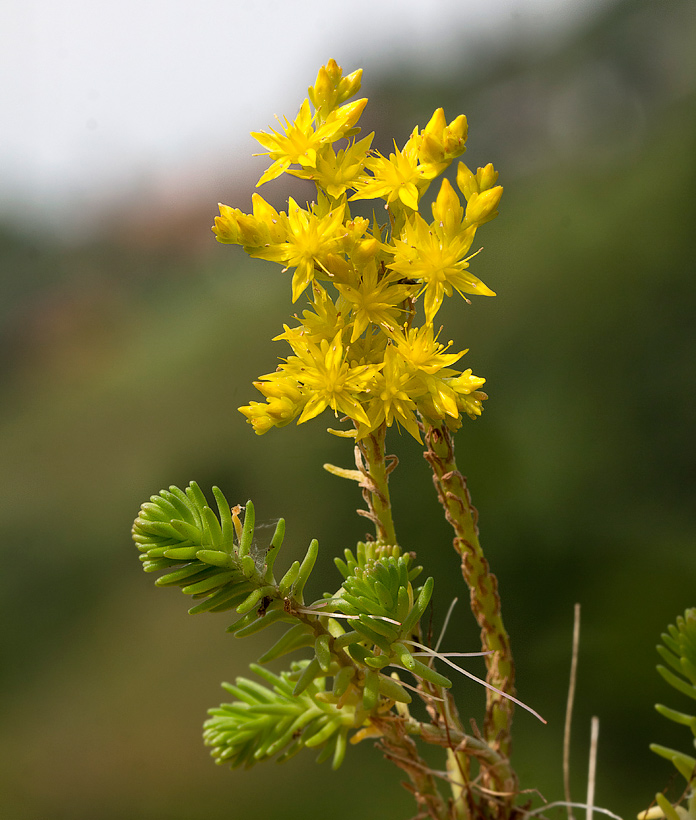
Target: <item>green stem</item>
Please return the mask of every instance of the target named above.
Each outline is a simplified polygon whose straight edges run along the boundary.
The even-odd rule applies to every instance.
[[[397,464],[395,456],[385,457],[386,424],[382,424],[373,433],[357,442],[355,449],[356,464],[363,478],[360,484],[368,510],[358,510],[358,513],[372,520],[375,526],[376,540],[381,543],[393,545],[397,544],[388,485],[388,476]]]
[[[477,523],[478,514],[472,503],[464,476],[458,471],[454,455],[454,444],[449,430],[444,426],[426,428],[426,457],[433,471],[433,480],[447,519],[455,532],[454,548],[461,557],[462,574],[469,588],[471,608],[481,630],[482,649],[494,651],[486,657],[487,681],[505,692],[514,693],[514,667],[509,638],[502,619],[497,579],[491,571],[480,544]],[[506,757],[510,754],[510,731],[514,707],[510,700],[491,690],[487,690],[484,738],[493,750]],[[488,786],[497,791],[513,792],[516,782],[502,782],[496,775]]]

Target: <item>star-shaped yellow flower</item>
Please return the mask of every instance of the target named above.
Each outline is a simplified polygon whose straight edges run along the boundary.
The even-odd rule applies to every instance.
[[[293,164],[298,164],[303,167],[316,168],[317,153],[324,145],[340,139],[352,131],[368,100],[362,99],[345,105],[329,114],[325,121],[315,131],[314,116],[311,111],[309,100],[305,99],[293,124],[285,118],[285,125],[281,124],[284,134],[272,129],[270,134],[263,132],[252,132],[252,136],[268,151],[263,152],[274,161],[259,180],[257,187],[279,176]]]
[[[395,152],[390,154],[388,158],[379,153],[367,160],[365,166],[372,176],[365,175],[358,179],[353,187],[357,190],[350,200],[384,198],[387,204],[399,203],[417,212],[420,196],[427,187],[432,176],[429,169],[419,165],[415,151],[401,151],[395,146]]]
[[[319,346],[306,340],[302,345],[299,339],[293,339],[291,343],[296,355],[288,359],[282,370],[297,379],[308,398],[298,422],[302,423],[315,417],[329,407],[336,413],[344,414],[359,424],[369,425],[369,419],[363,408],[360,400],[383,365],[355,365],[347,361],[340,330],[331,341],[323,340]]]
[[[462,220],[462,209],[456,194],[447,180],[443,180],[440,192],[433,206],[434,222],[429,225],[417,212],[405,222],[401,238],[394,242],[395,250],[393,262],[388,267],[404,276],[422,281],[425,294],[424,304],[427,322],[432,322],[446,295],[451,296],[453,292],[492,296],[494,292],[467,270],[471,256],[467,256],[474,238],[476,226],[467,227]]]
[[[393,274],[380,277],[378,263],[373,259],[363,268],[361,277],[355,286],[348,284],[337,284],[336,287],[343,298],[351,306],[353,330],[350,342],[354,342],[371,324],[379,325],[388,332],[393,331],[401,322],[400,315],[405,313],[400,306],[409,296],[415,294],[416,287],[398,282],[399,277]]]
[[[300,178],[314,181],[318,188],[324,191],[333,199],[338,199],[353,185],[363,170],[367,156],[374,134],[370,134],[365,138],[336,153],[331,145],[324,147],[316,156],[315,167],[296,170],[291,169],[287,172]]]
[[[384,368],[377,376],[371,390],[372,398],[367,408],[367,413],[370,419],[370,426],[368,430],[358,429],[358,439],[363,437],[383,423],[390,427],[395,420],[398,426],[402,426],[418,441],[422,443],[416,415],[416,404],[410,395],[413,377],[402,357],[398,353],[395,345],[388,344],[384,354]]]
[[[325,268],[326,258],[340,246],[345,203],[336,203],[332,209],[324,213],[326,201],[312,206],[309,211],[302,209],[291,196],[286,221],[287,229],[285,242],[260,248],[252,252],[253,256],[273,261],[286,263],[286,269],[295,268],[292,281],[292,302],[296,301],[314,277],[316,267]]]

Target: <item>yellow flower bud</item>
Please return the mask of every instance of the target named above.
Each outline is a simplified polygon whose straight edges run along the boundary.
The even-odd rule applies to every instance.
[[[351,273],[349,264],[343,257],[333,253],[328,253],[324,262],[324,266],[335,282],[349,282],[351,278]]]
[[[474,419],[482,414],[483,407],[481,403],[489,397],[484,391],[475,391],[468,395],[458,394],[457,399],[458,408],[469,416],[469,418]]]
[[[440,190],[436,199],[432,206],[433,217],[443,229],[445,234],[449,237],[453,237],[459,232],[464,213],[458,196],[447,179],[445,178],[442,182]]]
[[[422,163],[434,164],[441,163],[444,157],[445,153],[442,141],[438,136],[428,133],[424,133],[421,139],[418,154],[419,158]]]
[[[478,185],[476,177],[466,165],[461,161],[458,166],[456,181],[457,185],[467,200],[468,201],[472,194],[477,194],[479,191]]]
[[[503,190],[502,186],[497,186],[479,194],[472,194],[468,201],[466,212],[466,221],[469,225],[474,224],[482,224],[494,218],[497,214],[497,209]]]
[[[468,134],[468,122],[465,115],[460,115],[448,126],[449,138],[461,141],[466,141]]]
[[[324,69],[329,79],[333,86],[336,86],[339,82],[342,76],[342,69],[332,57],[327,63]]]
[[[316,81],[314,86],[308,89],[308,95],[312,103],[316,109],[321,109],[325,107],[331,109],[335,100],[335,89],[326,67],[322,66],[318,73]]]
[[[355,261],[363,264],[367,262],[376,255],[380,247],[379,241],[373,237],[368,237],[360,242],[355,249],[354,257]]]
[[[433,114],[430,120],[423,130],[423,136],[428,135],[434,136],[441,141],[447,125],[443,108],[438,108]]]
[[[481,194],[493,188],[498,177],[498,174],[491,163],[482,168],[479,167],[475,175],[471,171],[464,163],[460,162],[458,168],[456,181],[458,186],[468,201],[473,196],[477,194]]]
[[[267,399],[280,398],[285,397],[296,403],[300,401],[302,396],[295,380],[282,375],[282,373],[277,372],[263,377],[264,381],[259,380],[252,383]]]
[[[257,193],[252,193],[252,206],[254,219],[260,224],[264,226],[264,235],[265,241],[270,243],[275,244],[285,241],[287,232],[284,212],[280,213]]]
[[[237,223],[239,234],[239,240],[242,245],[249,248],[256,248],[266,244],[267,232],[264,225],[256,220],[252,215],[248,215],[241,213],[237,218]]]
[[[477,173],[476,175],[478,186],[480,192],[487,190],[493,187],[498,178],[498,174],[491,163],[488,163],[485,167],[477,169]]]
[[[358,69],[341,80],[337,88],[338,93],[337,104],[340,104],[351,97],[359,91],[361,87],[362,69]]]
[[[241,211],[219,203],[220,216],[216,216],[211,230],[216,234],[217,241],[224,244],[240,244],[237,216],[241,215]]]
[[[358,92],[361,86],[362,69],[356,70],[346,77],[342,77],[342,68],[332,59],[320,69],[314,86],[308,89],[309,98],[319,114],[320,120],[324,119],[337,107]]]

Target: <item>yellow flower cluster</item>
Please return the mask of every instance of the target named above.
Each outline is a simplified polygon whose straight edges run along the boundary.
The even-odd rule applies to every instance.
[[[419,203],[427,188],[466,150],[467,122],[463,115],[448,123],[439,108],[422,131],[417,126],[402,149],[397,148],[387,157],[371,149],[372,135],[357,141],[357,122],[368,100],[345,102],[360,90],[361,70],[345,75],[333,59],[323,67],[294,121],[281,123],[281,131],[253,133],[272,162],[256,187],[286,172],[317,184],[317,200],[303,208],[290,197],[287,212],[278,212],[258,194],[253,194],[251,215],[222,204],[213,229],[219,242],[241,245],[250,256],[278,262],[292,272],[292,302],[310,287],[310,307],[277,337],[289,343],[293,353],[272,373],[260,377],[254,384],[267,400],[239,408],[259,434],[297,419],[301,424],[329,408],[355,422],[357,439],[395,421],[420,441],[418,417],[458,429],[463,413],[474,419],[482,412],[484,379],[451,368],[467,351],[447,352],[451,345],[439,343],[432,323],[446,295],[495,294],[469,271],[470,250],[477,228],[495,217],[502,190],[491,164],[472,172],[460,161],[455,181],[465,201],[445,178],[432,205],[432,222],[419,213]],[[384,199],[385,225],[349,212],[352,201]]]

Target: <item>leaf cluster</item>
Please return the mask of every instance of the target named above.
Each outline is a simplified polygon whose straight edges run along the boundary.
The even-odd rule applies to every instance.
[[[257,762],[278,755],[279,762],[289,759],[304,747],[312,748],[320,747],[319,763],[333,756],[333,767],[338,768],[345,755],[348,732],[354,725],[354,708],[341,708],[323,700],[325,678],[315,678],[300,695],[293,694],[295,684],[308,662],[294,663],[291,671],[276,675],[256,664],[251,665],[251,670],[268,683],[270,687],[242,677],[237,678],[235,686],[224,682],[223,688],[237,699],[231,703],[225,703],[209,711],[210,717],[204,724],[204,739],[217,763],[248,768]]]
[[[238,699],[213,711],[205,727],[205,740],[217,761],[246,766],[275,755],[284,760],[302,747],[322,747],[321,760],[332,756],[335,768],[342,762],[348,730],[363,727],[373,715],[383,714],[396,703],[410,703],[412,697],[396,677],[383,671],[393,665],[413,673],[417,683],[425,681],[434,686],[451,687],[450,680],[414,657],[412,639],[419,636],[419,624],[433,593],[432,577],[419,588],[411,584],[423,569],[413,565],[413,553],[401,554],[400,547],[359,543],[354,554],[349,549],[335,562],[344,579],[340,589],[306,605],[303,591],[318,556],[318,542],[313,539],[302,561],[295,561],[277,582],[273,570],[286,527],[281,518],[268,548],[258,546],[253,502],[232,508],[219,488],[213,488],[217,512],[194,481],[184,490],[171,486],[143,504],[132,530],[145,572],[163,572],[156,582],[157,586],[175,586],[200,602],[189,608],[190,613],[234,611],[239,616],[227,629],[238,637],[249,636],[277,622],[290,626],[258,661],[264,664],[296,650],[310,648],[314,654],[278,677],[257,666],[252,668],[270,687],[241,678],[224,687]]]
[[[666,665],[658,664],[657,671],[673,688],[696,701],[696,608],[692,608],[677,618],[676,625],[669,625],[667,632],[661,635],[663,644],[657,646],[657,650]],[[679,812],[672,806],[664,795],[658,794],[656,798],[663,815],[671,820],[684,820],[684,816],[696,818],[696,799],[691,788],[696,772],[696,757],[655,743],[649,747],[657,754],[671,761],[677,770],[686,779],[689,795],[687,812],[679,806]],[[661,704],[656,704],[656,710],[667,719],[690,728],[692,734],[696,739],[696,715],[678,711]]]

